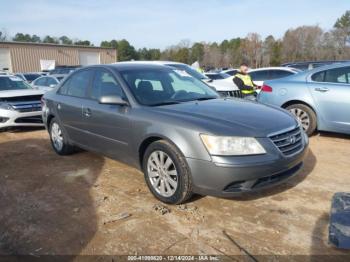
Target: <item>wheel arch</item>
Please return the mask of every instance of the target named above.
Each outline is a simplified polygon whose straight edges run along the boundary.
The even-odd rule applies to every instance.
[[[148,146],[157,141],[164,140],[176,147],[179,152],[184,156],[183,152],[182,151],[172,140],[167,137],[161,135],[155,134],[153,135],[149,135],[149,136],[144,138],[140,144],[138,148],[138,155],[140,168],[142,169],[143,165],[143,158]]]
[[[298,104],[302,104],[310,108],[311,109],[312,109],[316,116],[317,118],[317,114],[316,111],[313,106],[312,106],[308,103],[305,102],[301,100],[291,100],[289,101],[284,103],[281,107],[285,109],[289,106],[291,105]]]

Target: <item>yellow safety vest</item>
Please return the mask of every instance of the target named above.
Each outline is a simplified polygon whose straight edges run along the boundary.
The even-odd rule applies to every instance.
[[[234,76],[242,80],[244,84],[244,85],[254,87],[254,86],[253,82],[251,78],[248,74],[245,75],[243,74],[238,73]],[[254,94],[255,91],[253,90],[241,90],[242,94],[247,94],[245,95]]]

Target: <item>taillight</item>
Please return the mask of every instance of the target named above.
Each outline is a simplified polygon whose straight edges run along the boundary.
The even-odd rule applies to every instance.
[[[272,92],[273,91],[272,87],[271,87],[267,85],[263,85],[261,89],[262,92]]]

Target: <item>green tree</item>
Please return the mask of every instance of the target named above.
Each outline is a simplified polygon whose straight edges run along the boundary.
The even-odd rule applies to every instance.
[[[0,31],[0,41],[7,41],[7,35],[5,31]]]
[[[18,42],[32,42],[32,38],[31,35],[27,34],[19,33],[18,32],[12,40]]]
[[[348,10],[339,18],[337,20],[334,26],[335,29],[337,30],[341,37],[343,41],[343,45],[346,45],[350,43],[350,10]]]
[[[91,46],[93,46],[93,44],[88,40],[78,40],[74,42],[74,45]]]
[[[117,42],[118,61],[123,61],[136,60],[138,59],[138,55],[135,49],[127,40],[123,39]]]
[[[191,46],[190,63],[191,64],[197,61],[201,62],[203,60],[204,54],[204,45],[201,43],[194,43],[192,47]]]
[[[57,44],[60,42],[54,37],[52,37],[48,35],[46,36],[45,36],[42,42],[44,43],[48,43]]]
[[[73,43],[73,42],[69,37],[65,36],[61,36],[59,39],[60,43],[66,45],[72,45]]]

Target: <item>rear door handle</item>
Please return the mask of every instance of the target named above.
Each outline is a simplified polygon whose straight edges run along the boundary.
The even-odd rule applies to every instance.
[[[323,92],[327,92],[330,90],[328,88],[324,87],[319,87],[314,89],[316,90],[314,91]]]
[[[87,108],[83,108],[83,115],[86,117],[90,117],[92,113],[91,114],[91,109]]]

